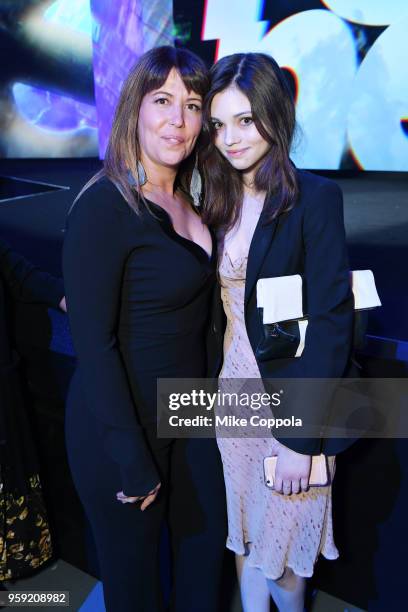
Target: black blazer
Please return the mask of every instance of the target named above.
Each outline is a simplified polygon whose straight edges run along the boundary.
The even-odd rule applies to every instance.
[[[350,284],[343,215],[342,193],[337,184],[332,181],[305,171],[297,171],[300,193],[297,203],[289,212],[281,214],[271,222],[267,221],[268,210],[274,205],[274,198],[266,202],[255,230],[249,250],[245,290],[245,320],[248,336],[255,356],[257,346],[264,336],[262,321],[257,308],[256,285],[258,279],[263,278],[300,274],[303,278],[304,296],[309,321],[302,356],[294,358],[257,361],[262,378],[341,378],[349,367],[352,344],[354,302]],[[223,339],[226,322],[218,286],[214,296],[212,319],[208,340],[209,376],[216,377],[221,367]],[[352,440],[338,439],[284,438],[274,433],[275,437],[291,449],[304,454],[336,454],[351,444]],[[314,423],[322,425],[327,421],[330,402],[319,401],[295,410],[297,416],[302,416],[303,408]]]

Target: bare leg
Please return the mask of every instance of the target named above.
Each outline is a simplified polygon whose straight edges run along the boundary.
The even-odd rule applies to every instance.
[[[306,579],[295,574],[290,568],[286,568],[282,577],[277,580],[267,579],[267,583],[269,588],[270,593],[280,612],[303,612],[304,608],[304,602]]]
[[[240,586],[241,599],[244,612],[269,612],[270,608],[270,601],[271,595],[268,586],[267,580],[259,568],[249,566],[247,562],[248,557],[243,555],[235,555],[238,579]]]

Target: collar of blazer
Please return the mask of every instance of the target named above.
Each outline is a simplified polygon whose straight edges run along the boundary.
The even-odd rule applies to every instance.
[[[273,206],[278,203],[278,195],[273,195],[265,203],[254,232],[249,249],[247,265],[245,289],[245,309],[247,306],[258,279],[258,274],[270,246],[278,224],[279,215],[272,221],[266,223],[266,215]]]

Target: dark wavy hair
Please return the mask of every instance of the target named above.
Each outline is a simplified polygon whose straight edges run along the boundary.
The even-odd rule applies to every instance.
[[[270,149],[261,161],[254,177],[255,190],[266,192],[268,198],[272,195],[278,195],[278,204],[269,212],[268,221],[293,207],[298,196],[298,186],[295,168],[289,157],[296,126],[294,98],[284,73],[272,57],[261,53],[237,53],[220,59],[211,69],[211,87],[204,101],[202,146],[200,150],[200,169],[204,178],[205,189],[203,201],[203,221],[212,227],[230,229],[240,216],[243,198],[243,185],[241,172],[235,169],[215,147],[215,130],[211,121],[211,106],[214,96],[231,86],[237,87],[249,100],[255,125],[260,134],[270,145]]]
[[[103,176],[108,177],[117,187],[129,205],[138,213],[141,201],[146,205],[143,195],[140,191],[129,183],[128,170],[136,177],[138,177],[137,165],[141,155],[137,132],[140,108],[144,96],[152,91],[160,88],[165,82],[170,72],[174,67],[179,74],[187,90],[197,93],[204,99],[209,87],[209,72],[205,64],[197,55],[186,49],[177,48],[170,46],[161,46],[152,49],[142,55],[129,74],[123,85],[117,106],[105,156],[103,168],[88,181],[79,194],[75,201],[81,196],[83,192]],[[191,156],[180,164],[176,179],[175,188],[179,187],[188,194],[190,181],[195,156]]]

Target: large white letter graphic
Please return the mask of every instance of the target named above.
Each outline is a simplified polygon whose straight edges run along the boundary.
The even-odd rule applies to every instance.
[[[256,49],[271,54],[282,67],[288,67],[296,74],[298,83],[297,118],[303,134],[299,147],[293,151],[292,156],[295,163],[302,167],[329,169],[338,169],[345,144],[346,122],[350,99],[351,87],[357,67],[354,41],[349,27],[340,19],[329,11],[321,10],[312,10],[299,13],[281,22],[266,35]]]
[[[303,136],[299,146],[292,154],[295,164],[312,168],[338,168],[345,143],[346,121],[350,96],[350,87],[357,67],[355,49],[351,31],[341,19],[326,10],[315,10],[299,13],[283,21],[264,36],[265,24],[257,20],[262,2],[255,0],[245,0],[221,2],[217,0],[208,0],[203,37],[207,39],[219,38],[218,58],[231,53],[246,51],[260,51],[272,55],[281,66],[289,68],[295,73],[298,87],[297,115]]]
[[[363,168],[370,170],[408,171],[408,139],[402,128],[402,120],[408,118],[408,43],[407,39],[408,25],[408,17],[398,22],[394,23],[381,34],[370,49],[360,67],[355,79],[348,120],[348,137],[355,156]]]
[[[294,162],[301,167],[328,169],[339,168],[343,153],[350,147],[356,159],[363,168],[371,170],[408,170],[408,138],[401,125],[407,121],[408,77],[408,0],[396,0],[387,4],[381,0],[327,0],[323,3],[331,10],[307,10],[288,17],[266,32],[266,22],[259,21],[263,2],[259,0],[206,0],[206,20],[203,24],[203,39],[218,39],[217,59],[231,53],[246,51],[259,51],[272,55],[281,66],[290,69],[297,82],[297,116],[302,136],[298,147],[291,152]],[[351,25],[345,20],[364,25],[391,25],[378,37],[358,67],[357,42]]]
[[[202,40],[219,40],[215,61],[224,56],[238,52],[247,52],[256,50],[256,46],[263,36],[267,22],[258,21],[263,4],[263,0],[206,0],[202,33]]]

